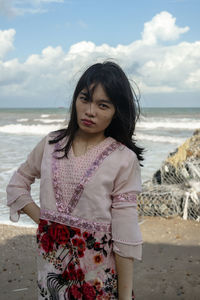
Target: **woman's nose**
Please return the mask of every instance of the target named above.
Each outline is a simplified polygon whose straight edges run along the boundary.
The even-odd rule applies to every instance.
[[[86,115],[92,117],[94,117],[96,114],[96,112],[94,103],[90,102],[89,104],[88,102],[88,106],[86,111]]]

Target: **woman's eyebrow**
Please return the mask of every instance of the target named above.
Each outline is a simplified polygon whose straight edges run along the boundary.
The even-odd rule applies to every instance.
[[[112,104],[112,102],[108,99],[99,99],[98,102],[102,102],[110,104]]]
[[[88,96],[88,93],[86,92],[81,91],[80,94],[86,96]]]
[[[99,99],[96,101],[101,102],[103,102],[108,104],[112,104],[112,101],[108,99]],[[86,97],[90,96],[89,95],[89,93],[87,92],[82,91],[81,90],[80,95],[82,95]]]

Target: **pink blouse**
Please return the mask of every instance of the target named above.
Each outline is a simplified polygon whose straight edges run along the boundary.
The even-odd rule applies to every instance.
[[[8,205],[10,208],[10,219],[14,222],[19,221],[20,211],[24,206],[33,201],[30,192],[30,187],[36,178],[40,178],[40,218],[72,226],[94,231],[112,232],[113,246],[113,250],[120,255],[126,257],[134,257],[141,260],[142,250],[142,241],[141,234],[138,223],[137,208],[137,195],[141,190],[141,182],[140,167],[135,153],[109,136],[104,141],[88,150],[85,155],[75,157],[71,147],[68,158],[57,159],[56,156],[60,156],[60,152],[55,152],[55,149],[63,145],[60,143],[50,145],[48,142],[51,138],[51,134],[41,140],[41,141],[28,156],[26,162],[22,164],[12,177],[7,187],[7,193]]]

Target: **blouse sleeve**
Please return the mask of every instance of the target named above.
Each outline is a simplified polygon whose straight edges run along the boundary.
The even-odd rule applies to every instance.
[[[18,169],[11,178],[6,190],[7,194],[7,204],[10,208],[10,220],[14,222],[18,222],[22,208],[33,201],[30,191],[31,191],[31,184],[35,182],[35,178],[40,178],[41,164],[44,148],[46,138],[43,138],[28,156],[26,161],[20,165]]]
[[[140,260],[142,256],[142,238],[138,222],[137,203],[137,195],[141,190],[141,180],[140,167],[136,155],[132,152],[129,157],[127,155],[126,159],[117,176],[114,185],[114,189],[112,195],[112,230],[113,248],[114,252],[124,257],[130,257],[135,258]]]

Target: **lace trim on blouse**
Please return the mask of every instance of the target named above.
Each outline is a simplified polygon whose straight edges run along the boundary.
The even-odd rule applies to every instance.
[[[94,222],[84,219],[75,216],[67,215],[64,213],[57,212],[45,209],[41,209],[40,212],[40,218],[46,220],[52,221],[55,222],[74,227],[83,228],[84,230],[93,231],[99,231],[107,233],[108,231],[110,234],[111,230],[111,224],[109,223]]]
[[[122,193],[117,195],[113,197],[112,205],[114,206],[118,206],[123,207],[124,205],[127,206],[137,206],[137,194],[132,192],[128,193]]]

